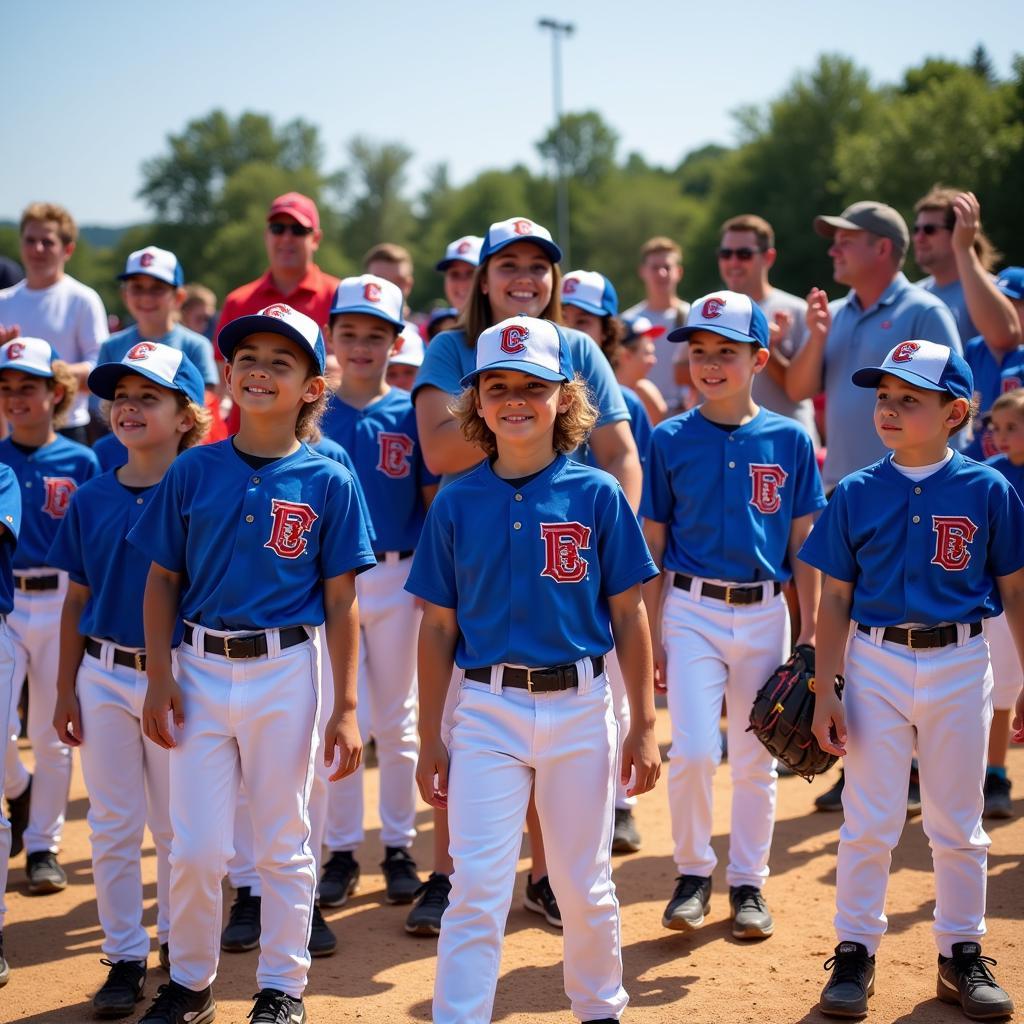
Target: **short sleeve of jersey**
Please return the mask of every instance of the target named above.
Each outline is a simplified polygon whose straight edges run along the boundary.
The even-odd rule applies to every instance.
[[[798,470],[793,509],[793,517],[798,518],[809,514],[825,507],[827,503],[814,452],[813,443],[805,431],[799,430],[795,454]]]
[[[324,523],[321,532],[321,562],[323,579],[330,579],[352,571],[361,572],[373,566],[375,562],[360,494],[355,478],[347,472],[345,480],[338,479],[332,486],[324,513]]]
[[[67,571],[71,580],[80,585],[87,586],[88,582],[85,576],[85,568],[82,556],[81,522],[77,504],[73,497],[61,522],[47,557],[47,565]]]
[[[606,595],[614,596],[658,575],[658,571],[645,542],[641,528],[620,487],[616,484],[613,488],[609,487],[607,500],[597,519],[599,533],[598,546],[603,588]]]
[[[798,555],[801,560],[817,568],[827,575],[845,582],[856,582],[858,572],[855,553],[851,547],[849,531],[847,527],[848,507],[846,489],[840,484],[804,543]]]
[[[127,540],[156,563],[170,572],[181,573],[185,571],[186,561],[187,522],[182,514],[182,462],[174,461],[158,486],[152,502],[145,510],[128,535]]]
[[[664,447],[670,436],[658,426],[652,432],[643,479],[643,484],[640,514],[643,518],[664,524],[671,522],[674,497],[670,478],[664,454]]]
[[[1024,545],[1020,542],[1024,535],[1024,505],[1013,487],[1001,477],[1004,486],[994,491],[990,507],[991,520],[990,524],[991,540],[989,552],[989,561],[993,575],[997,577],[1007,576],[1024,567]]]
[[[453,536],[454,525],[448,507],[447,492],[442,490],[429,509],[404,589],[416,596],[437,605],[448,608],[456,608],[458,604],[458,593],[455,568]]]
[[[5,529],[4,538],[13,540],[15,544],[20,536],[22,512],[21,491],[17,476],[12,468],[0,462],[0,523]]]
[[[462,389],[460,381],[464,374],[460,357],[459,346],[465,346],[465,334],[461,331],[445,331],[438,335],[426,349],[424,361],[418,371],[412,394],[414,400],[420,389],[426,386],[432,386],[450,395],[458,395]]]

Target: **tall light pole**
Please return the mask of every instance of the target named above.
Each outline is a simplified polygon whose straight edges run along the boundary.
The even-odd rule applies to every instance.
[[[557,201],[556,206],[558,242],[563,251],[566,266],[571,268],[571,244],[570,239],[568,183],[566,169],[565,133],[563,123],[561,45],[562,38],[571,35],[574,30],[574,24],[547,18],[538,20],[538,26],[542,29],[551,31],[552,37],[553,95],[557,142]]]

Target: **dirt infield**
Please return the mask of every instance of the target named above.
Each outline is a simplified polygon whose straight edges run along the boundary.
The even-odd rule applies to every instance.
[[[625,974],[631,1003],[624,1020],[654,1024],[823,1021],[815,1006],[825,975],[821,967],[834,945],[831,923],[838,816],[810,813],[814,796],[833,782],[828,776],[809,786],[796,778],[782,778],[768,898],[776,920],[775,937],[755,945],[731,939],[723,867],[717,870],[709,924],[692,936],[663,930],[660,912],[672,891],[674,874],[664,781],[638,808],[638,821],[645,840],[642,853],[616,859],[615,876],[622,905]],[[71,882],[64,894],[34,898],[27,895],[22,855],[11,864],[5,944],[12,971],[11,983],[0,992],[0,1021],[59,1024],[91,1020],[89,999],[104,977],[90,863],[84,787],[76,769],[63,860]],[[340,940],[335,957],[314,961],[307,997],[310,1022],[358,1021],[364,1024],[429,1020],[434,967],[434,941],[409,938],[402,929],[406,909],[384,904],[377,822],[373,820],[361,858],[363,876],[360,892],[343,908],[327,915]],[[922,1023],[964,1021],[958,1010],[935,999],[935,952],[930,933],[933,896],[928,843],[918,819],[910,823],[894,858],[888,905],[890,927],[878,957],[878,981],[870,1021]],[[512,1024],[572,1020],[562,988],[560,934],[520,907],[528,862],[523,860],[509,923],[494,1020]],[[997,976],[1022,1007],[1024,995],[1024,749],[1011,750],[1010,772],[1017,781],[1016,818],[991,824],[988,953],[1000,960]],[[224,955],[215,989],[220,1024],[244,1024],[255,988],[256,954]],[[728,773],[723,768],[716,780],[715,848],[724,860],[728,828]],[[422,831],[414,850],[421,869],[429,868],[430,816],[425,806],[417,818]],[[144,861],[149,926],[154,926],[155,867],[151,845]],[[147,995],[166,979],[152,955]],[[668,741],[667,712],[659,710],[659,739]],[[374,797],[378,773],[366,773]]]

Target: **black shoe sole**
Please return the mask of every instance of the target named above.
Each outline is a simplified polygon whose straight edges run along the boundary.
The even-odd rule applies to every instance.
[[[334,909],[344,906],[350,897],[359,891],[359,885],[360,879],[358,874],[350,883],[346,890],[340,898],[329,901],[325,899],[319,893],[317,899],[321,907],[325,907]]]
[[[865,1003],[863,1007],[840,1006],[826,1007],[823,995],[818,1005],[819,1010],[826,1016],[847,1019],[860,1019],[866,1017],[869,1013],[867,1002],[875,991],[873,976],[866,990]]]
[[[699,930],[704,926],[709,909],[707,906],[698,922],[679,916],[662,915],[662,925],[667,929],[680,932],[693,932]]]
[[[766,939],[772,936],[774,932],[774,924],[769,925],[767,928],[759,928],[755,926],[749,926],[738,928],[734,924],[732,928],[732,937],[742,940],[761,940]]]
[[[428,938],[435,938],[439,936],[441,930],[440,925],[434,925],[427,922],[410,925],[407,920],[404,927],[406,933],[414,936]]]
[[[937,980],[936,993],[939,1000],[946,1003],[960,1006],[964,1015],[973,1020],[993,1020],[1009,1018],[1014,1012],[1014,1006],[1012,1000],[1002,1008],[994,1008],[982,1010],[970,1010],[963,1006],[959,991],[955,988],[949,988],[940,976]]]
[[[64,891],[67,887],[67,882],[60,884],[49,880],[45,880],[37,883],[29,882],[28,889],[29,894],[35,896],[40,896],[53,894]]]

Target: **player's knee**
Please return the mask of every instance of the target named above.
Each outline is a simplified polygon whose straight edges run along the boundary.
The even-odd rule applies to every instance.
[[[713,738],[703,738],[690,734],[676,732],[670,750],[670,758],[673,768],[688,772],[712,772],[721,762],[722,751],[720,736],[716,733]]]

